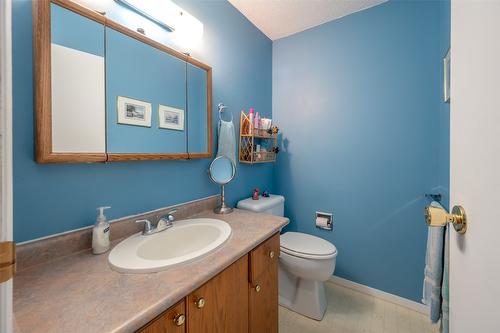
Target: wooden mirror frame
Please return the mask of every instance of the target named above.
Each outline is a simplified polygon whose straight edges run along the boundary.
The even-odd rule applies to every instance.
[[[33,4],[33,44],[34,60],[35,136],[35,155],[37,163],[81,163],[150,160],[174,160],[207,158],[212,157],[212,68],[205,64],[187,55],[151,39],[118,23],[107,18],[99,13],[70,0],[35,0]],[[51,81],[51,3],[55,4],[124,34],[188,63],[207,71],[207,152],[179,153],[170,154],[166,153],[62,153],[52,152],[52,114]]]

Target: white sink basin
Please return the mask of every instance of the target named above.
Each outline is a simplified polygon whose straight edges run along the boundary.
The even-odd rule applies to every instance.
[[[124,240],[114,247],[108,257],[108,261],[112,268],[117,271],[127,273],[144,273],[157,272],[168,268],[174,265],[192,260],[208,253],[220,247],[229,237],[231,233],[231,227],[225,222],[220,220],[207,218],[199,218],[197,219],[191,219],[174,222],[174,226],[166,230],[150,235],[145,236],[140,233],[135,234]]]

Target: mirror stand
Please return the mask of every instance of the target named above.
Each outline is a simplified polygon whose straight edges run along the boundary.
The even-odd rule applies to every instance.
[[[233,210],[234,209],[226,205],[225,200],[225,186],[223,185],[221,185],[221,205],[213,209],[216,214],[227,214],[232,212]]]

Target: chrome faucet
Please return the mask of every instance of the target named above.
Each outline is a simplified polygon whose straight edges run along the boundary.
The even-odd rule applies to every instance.
[[[142,234],[146,236],[154,234],[163,231],[172,227],[173,226],[173,222],[175,218],[173,214],[178,211],[176,210],[172,210],[165,215],[159,218],[157,222],[156,226],[153,226],[151,222],[147,219],[141,219],[134,222],[137,223],[144,223],[144,228]]]

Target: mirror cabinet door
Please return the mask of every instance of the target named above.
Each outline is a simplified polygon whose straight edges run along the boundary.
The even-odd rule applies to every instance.
[[[127,156],[151,158],[155,155],[174,154],[187,159],[185,112],[186,108],[186,66],[184,61],[152,46],[122,33],[111,28],[106,28],[106,84],[107,152],[110,160],[128,159]]]
[[[210,157],[211,153],[209,150],[209,142],[211,142],[211,126],[210,119],[211,111],[208,107],[209,99],[209,89],[208,85],[210,72],[209,68],[198,67],[188,62],[186,71],[187,79],[187,89],[188,129],[188,151],[191,157],[195,156],[204,157]]]
[[[41,25],[47,31],[48,39],[44,40],[36,39],[37,52],[41,46],[45,48],[46,61],[42,69],[38,63],[37,71],[42,70],[51,80],[37,80],[37,103],[44,102],[46,107],[50,109],[50,117],[43,118],[45,128],[50,130],[44,131],[42,140],[46,147],[42,152],[37,150],[37,156],[49,162],[57,162],[71,155],[83,155],[93,161],[102,161],[106,159],[105,150],[105,64],[104,25],[55,4],[50,4],[43,13],[50,21],[50,25]],[[39,111],[37,107],[37,116]]]

